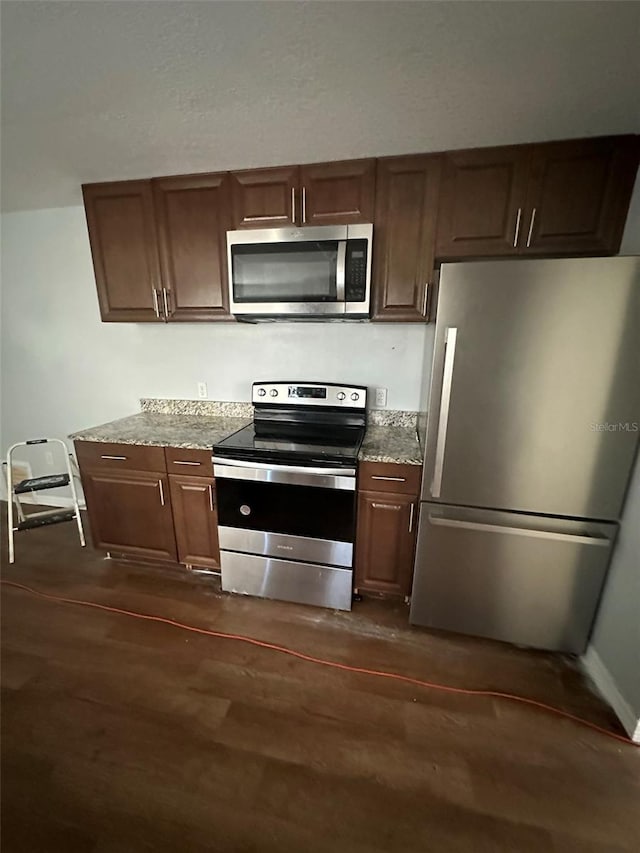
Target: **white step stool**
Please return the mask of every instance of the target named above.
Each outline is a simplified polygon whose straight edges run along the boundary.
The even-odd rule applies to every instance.
[[[85,547],[85,540],[71,464],[71,458],[66,445],[62,440],[44,438],[15,443],[8,449],[6,462],[7,476],[9,560],[10,564],[14,562],[14,534],[37,527],[69,521],[76,519],[81,546]],[[28,478],[14,485],[13,478],[12,455],[16,448],[42,444],[55,444],[62,445],[67,471],[64,473]],[[74,509],[56,509],[24,514],[19,495],[63,487],[70,486]],[[14,507],[18,523],[14,525]]]

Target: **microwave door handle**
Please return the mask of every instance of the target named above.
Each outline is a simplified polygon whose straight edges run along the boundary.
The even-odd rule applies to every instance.
[[[340,303],[345,303],[345,285],[346,263],[346,254],[347,240],[340,240],[338,243],[336,269],[336,300]]]

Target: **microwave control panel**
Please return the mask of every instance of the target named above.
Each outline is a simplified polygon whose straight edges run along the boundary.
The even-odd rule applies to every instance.
[[[366,300],[368,256],[369,242],[364,239],[350,239],[347,243],[347,250],[345,262],[345,298],[347,302],[361,302]]]

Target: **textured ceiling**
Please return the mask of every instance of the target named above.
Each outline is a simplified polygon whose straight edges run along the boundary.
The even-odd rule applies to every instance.
[[[429,150],[640,130],[640,3],[542,2],[512,3],[504,2],[182,2],[2,2],[2,173],[4,210],[79,204],[81,182]]]

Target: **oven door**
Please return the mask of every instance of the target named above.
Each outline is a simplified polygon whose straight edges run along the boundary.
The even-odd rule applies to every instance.
[[[218,507],[219,538],[221,551],[229,551],[345,568],[352,567],[355,529],[355,472],[345,474],[344,469],[319,469],[291,466],[252,465],[246,461],[236,464],[231,460],[216,460],[214,467]]]
[[[345,313],[345,270],[347,226],[235,231],[227,233],[230,311],[237,315],[339,315]]]

